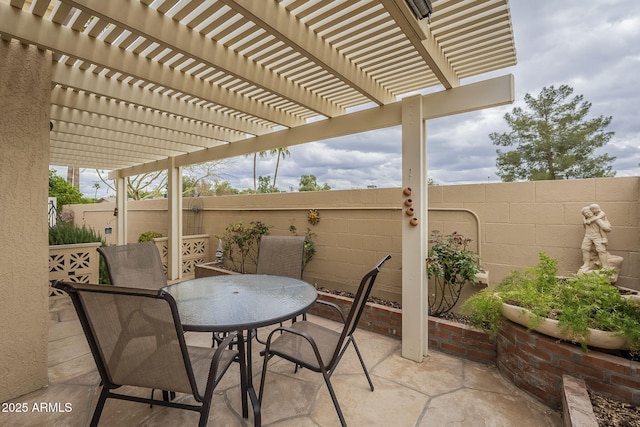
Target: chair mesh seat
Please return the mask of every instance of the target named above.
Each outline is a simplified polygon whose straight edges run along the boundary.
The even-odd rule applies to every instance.
[[[215,352],[214,348],[205,347],[187,346],[188,350],[189,356],[197,385],[199,393],[204,395],[206,387],[206,380],[210,367],[212,358]],[[237,354],[237,351],[224,351],[218,365],[222,367],[228,366],[232,363]],[[226,370],[217,369],[214,381],[214,388],[220,382]]]
[[[207,424],[214,389],[233,361],[237,359],[239,351],[225,349],[236,336],[231,334],[217,349],[187,346],[175,301],[171,295],[162,290],[57,282],[53,286],[68,293],[72,300],[99,372],[102,383],[102,388],[90,425],[97,426],[106,400],[112,398],[167,406],[200,412],[199,427]],[[163,390],[167,398],[161,401],[153,398],[153,390],[149,399],[120,392],[121,386],[132,386]],[[178,392],[191,395],[199,405],[171,401],[169,396]],[[245,376],[244,369],[241,365],[241,377]]]
[[[278,337],[278,339],[273,341],[270,347],[270,352],[286,359],[294,361],[307,368],[319,372],[321,369],[318,363],[317,358],[310,343],[306,339],[301,336],[288,333]],[[313,337],[319,351],[322,361],[325,366],[330,363],[342,333],[340,333],[308,321],[299,321],[292,324],[289,328],[308,334]]]
[[[305,238],[302,236],[273,236],[267,235],[261,237],[259,247],[257,267],[256,273],[274,275],[288,277],[298,279],[302,279],[302,271],[304,251],[304,244]]]

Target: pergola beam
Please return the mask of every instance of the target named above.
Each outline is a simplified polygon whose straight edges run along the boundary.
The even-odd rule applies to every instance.
[[[407,5],[405,0],[380,0],[383,4],[396,23],[408,37],[416,50],[427,64],[443,86],[448,89],[460,86],[459,76],[455,72],[449,60],[444,53],[439,45],[435,42],[435,38],[425,20],[417,21],[412,12]]]
[[[402,121],[402,106],[400,101],[394,103],[308,124],[301,126],[251,138],[241,142],[226,144],[182,155],[175,158],[176,165],[181,166],[244,155],[277,148],[282,146],[282,141],[287,141],[287,146],[291,146],[400,125]],[[448,90],[422,96],[423,110],[423,120],[428,120],[513,103],[514,99],[514,80],[512,74],[491,79]],[[125,177],[151,171],[154,165],[142,165],[120,171]]]
[[[54,114],[55,107],[74,110],[74,114],[85,112],[91,115],[96,115],[138,124],[152,128],[165,129],[188,135],[220,141],[227,141],[231,142],[247,138],[246,134],[206,123],[198,120],[185,118],[164,112],[134,105],[84,92],[64,88],[56,85],[51,91],[52,119],[59,119]]]

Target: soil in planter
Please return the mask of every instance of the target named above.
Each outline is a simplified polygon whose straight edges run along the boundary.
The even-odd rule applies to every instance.
[[[588,391],[595,416],[599,427],[640,427],[640,407],[631,405],[626,403],[607,398],[594,392]]]
[[[396,302],[382,299],[376,297],[370,296],[367,301],[373,303],[381,305],[398,309],[401,309],[401,303]],[[327,293],[329,294],[341,296],[349,298],[354,298],[355,294],[345,291],[333,290],[322,287],[316,289],[321,292]]]

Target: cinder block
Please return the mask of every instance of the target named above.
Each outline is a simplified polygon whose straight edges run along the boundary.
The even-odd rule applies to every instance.
[[[509,210],[509,222],[513,224],[562,224],[564,220],[564,210],[562,204],[554,203],[511,203]]]
[[[607,201],[628,201],[636,204],[640,198],[640,179],[637,177],[628,177],[627,178],[605,179],[595,180],[596,188],[596,200],[604,202]]]
[[[481,221],[485,222],[500,223],[505,223],[510,221],[510,205],[507,203],[487,203],[483,210],[482,214],[479,213]]]
[[[533,202],[535,199],[535,182],[520,182],[518,183],[509,183],[491,184],[486,186],[486,202],[490,203],[507,202],[511,203],[516,202]]]
[[[591,179],[586,180],[574,180],[552,181],[539,181],[535,182],[535,199],[536,203],[551,202],[555,202],[562,203],[570,201],[596,200],[595,180]]]
[[[487,242],[496,243],[503,243],[517,245],[535,245],[535,226],[531,224],[486,224],[486,234]]]
[[[460,185],[443,187],[443,202],[449,204],[453,203],[458,204],[473,202],[486,202],[485,191],[485,185],[481,184],[473,184],[469,185]]]
[[[582,227],[570,225],[537,225],[535,228],[535,243],[540,246],[563,247],[580,247],[584,234]]]

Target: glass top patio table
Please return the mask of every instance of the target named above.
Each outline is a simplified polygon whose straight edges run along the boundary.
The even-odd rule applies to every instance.
[[[236,274],[200,278],[177,283],[163,288],[175,299],[183,329],[188,331],[205,332],[238,332],[239,361],[244,365],[241,375],[242,416],[248,418],[247,397],[252,401],[255,426],[261,426],[261,416],[260,403],[253,385],[251,338],[251,330],[279,323],[293,318],[308,311],[317,299],[317,290],[305,281],[280,276],[249,274]],[[247,338],[243,335],[247,330]]]
[[[313,286],[304,281],[281,276],[248,274],[239,274],[208,277],[190,280],[171,285],[164,289],[176,299],[182,325],[185,330],[205,332],[223,332],[255,329],[279,323],[306,312],[316,302],[317,292]]]

